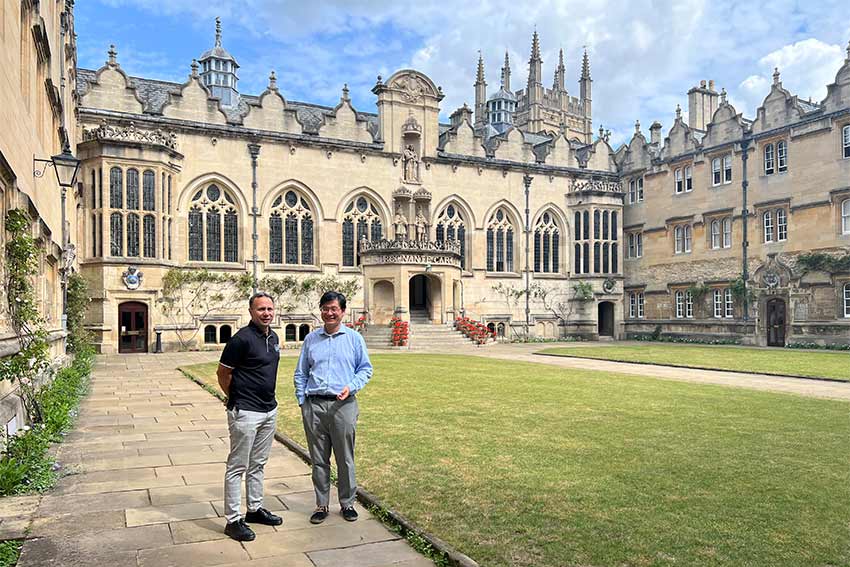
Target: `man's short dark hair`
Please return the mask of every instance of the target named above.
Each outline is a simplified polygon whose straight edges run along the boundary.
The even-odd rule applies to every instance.
[[[321,297],[319,303],[320,308],[326,304],[331,302],[335,300],[337,301],[342,311],[345,311],[346,307],[346,297],[341,293],[334,291],[326,291]]]
[[[274,299],[269,293],[262,291],[258,291],[250,296],[249,301],[249,308],[253,308],[253,304],[255,299],[263,297],[270,299],[274,304]]]

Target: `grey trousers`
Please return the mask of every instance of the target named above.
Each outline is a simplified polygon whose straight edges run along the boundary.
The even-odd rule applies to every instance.
[[[241,491],[241,478],[245,475],[247,510],[255,511],[262,506],[263,492],[264,466],[268,460],[274,437],[277,408],[272,411],[267,413],[233,409],[227,411],[230,440],[230,451],[227,462],[225,475],[224,494],[225,516],[228,523],[234,522],[240,518]]]
[[[355,499],[356,488],[354,455],[356,422],[359,416],[359,409],[356,398],[352,396],[343,401],[308,397],[301,408],[304,427],[312,463],[312,476],[317,506],[328,506],[330,487],[330,456],[333,449],[337,467],[338,479],[338,494],[340,505],[344,507],[351,506]]]

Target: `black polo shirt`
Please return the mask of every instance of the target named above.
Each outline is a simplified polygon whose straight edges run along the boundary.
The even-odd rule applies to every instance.
[[[233,369],[227,408],[261,412],[269,412],[276,408],[275,390],[280,348],[277,335],[270,328],[268,335],[264,334],[258,326],[251,322],[236,333],[226,345],[220,359],[220,364]]]

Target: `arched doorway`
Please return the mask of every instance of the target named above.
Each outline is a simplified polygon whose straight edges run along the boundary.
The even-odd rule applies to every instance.
[[[780,298],[774,298],[767,301],[766,306],[767,342],[767,346],[785,347],[786,317],[786,305],[784,300]]]
[[[429,279],[423,274],[419,274],[410,279],[409,284],[409,308],[411,317],[418,315],[422,317],[430,319],[430,308],[431,304]]]
[[[119,338],[119,353],[143,353],[148,351],[148,309],[146,304],[139,302],[132,301],[121,303],[118,312]]]
[[[601,337],[614,337],[614,303],[607,301],[603,301],[598,304],[598,335]]]

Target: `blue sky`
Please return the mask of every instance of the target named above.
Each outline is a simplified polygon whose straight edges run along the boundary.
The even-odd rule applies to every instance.
[[[521,88],[526,81],[532,31],[540,33],[545,87],[551,85],[559,48],[564,48],[568,91],[577,96],[582,47],[586,45],[592,62],[594,129],[601,124],[612,131],[615,144],[629,140],[639,119],[645,133],[655,119],[662,123],[666,134],[679,103],[687,116],[687,90],[707,78],[728,91],[730,102],[747,117],[751,117],[769,91],[774,67],[779,67],[785,87],[804,98],[820,101],[843,61],[850,34],[850,2],[835,0],[813,2],[709,0],[655,1],[574,0],[523,4],[507,0],[455,4],[380,0],[299,2],[275,0],[82,0],[75,7],[79,66],[96,69],[103,65],[110,44],[116,44],[119,64],[130,75],[184,82],[191,62],[214,44],[215,16],[223,18],[223,45],[240,63],[240,91],[257,95],[265,89],[271,69],[276,71],[279,89],[287,99],[335,106],[346,82],[356,109],[375,112],[375,97],[370,90],[379,74],[386,78],[396,70],[410,67],[424,72],[443,88],[442,116],[444,121],[455,108],[474,101],[473,85],[479,49],[484,55],[489,93],[498,90],[500,69],[506,49],[511,56],[513,89]]]

